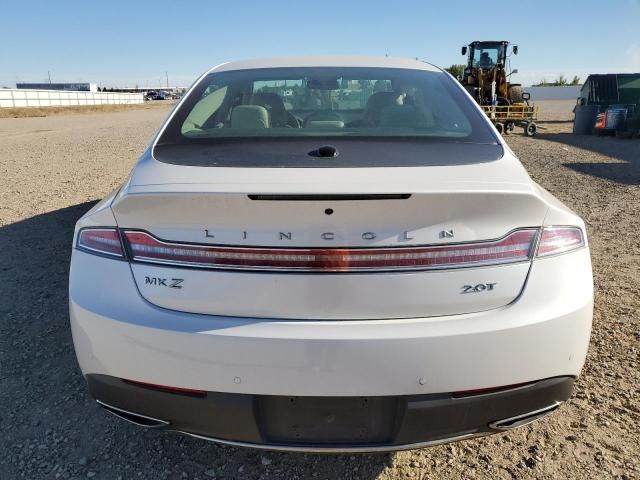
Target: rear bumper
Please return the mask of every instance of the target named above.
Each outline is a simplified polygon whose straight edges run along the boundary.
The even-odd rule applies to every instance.
[[[526,288],[519,299],[506,307],[472,314],[412,319],[329,321],[221,317],[177,312],[152,306],[139,295],[128,263],[74,251],[70,279],[70,318],[77,357],[84,375],[98,374],[156,384],[218,392],[256,395],[333,397],[422,395],[527,383],[547,378],[579,375],[588,347],[592,314],[591,266],[587,249],[533,262]]]
[[[383,397],[288,397],[208,392],[198,396],[182,393],[171,393],[128,383],[118,378],[102,375],[88,375],[87,380],[91,393],[103,407],[115,414],[131,421],[185,433],[202,438],[232,445],[281,450],[328,452],[385,451],[421,447],[483,435],[520,426],[548,414],[571,395],[574,379],[569,377],[552,378],[497,392],[464,396],[449,394],[435,394]]]

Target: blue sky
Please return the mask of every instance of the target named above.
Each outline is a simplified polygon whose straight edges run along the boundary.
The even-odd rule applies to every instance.
[[[421,58],[440,66],[461,63],[460,46],[472,40],[507,39],[520,45],[519,55],[512,58],[512,66],[521,72],[513,77],[526,85],[543,78],[550,80],[560,74],[585,77],[588,73],[640,71],[640,0],[502,2],[454,1],[447,2],[411,1],[268,1],[129,1],[1,1],[0,30],[0,86],[14,87],[17,81],[45,81],[49,70],[53,81],[89,81],[108,86],[135,85],[157,87],[168,71],[170,85],[187,86],[201,72],[222,61],[277,55],[339,54],[389,55]],[[486,5],[495,5],[495,12],[487,11]]]

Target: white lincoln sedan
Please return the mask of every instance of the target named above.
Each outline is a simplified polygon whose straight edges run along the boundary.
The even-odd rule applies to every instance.
[[[76,354],[92,395],[107,411],[141,426],[164,428],[223,443],[273,449],[319,451],[374,451],[421,447],[503,431],[526,424],[549,413],[569,398],[587,354],[592,316],[592,274],[584,221],[533,181],[473,100],[451,76],[426,62],[392,58],[305,57],[224,63],[203,74],[175,107],[123,185],[79,220],[74,234],[70,278],[70,315]]]

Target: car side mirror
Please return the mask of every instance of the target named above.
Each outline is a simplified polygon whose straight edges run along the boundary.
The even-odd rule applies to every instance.
[[[512,50],[514,55],[517,55],[518,53],[518,46],[516,45],[514,45]]]
[[[461,53],[464,57],[467,53],[467,46],[463,46],[461,49]]]
[[[516,74],[518,73],[518,69],[513,69],[511,72],[512,76],[514,74]]]

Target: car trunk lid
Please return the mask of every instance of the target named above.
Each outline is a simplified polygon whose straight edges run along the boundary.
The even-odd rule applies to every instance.
[[[530,264],[530,252],[507,263],[496,257],[494,261],[453,263],[416,260],[420,255],[435,258],[446,254],[446,249],[466,247],[506,247],[499,242],[515,230],[522,229],[530,236],[512,237],[531,248],[548,207],[535,193],[518,161],[498,161],[478,165],[355,169],[277,169],[181,167],[156,163],[143,168],[166,170],[134,174],[112,206],[120,228],[129,232],[131,244],[157,242],[171,251],[197,249],[201,257],[218,259],[217,263],[202,264],[188,256],[174,261],[137,252],[131,267],[141,295],[160,307],[196,313],[249,317],[300,319],[379,319],[438,316],[475,312],[501,307],[516,299],[524,285]],[[297,263],[299,254],[304,259],[316,258],[315,265]],[[380,258],[395,262],[390,269]],[[279,264],[284,254],[290,263]]]

